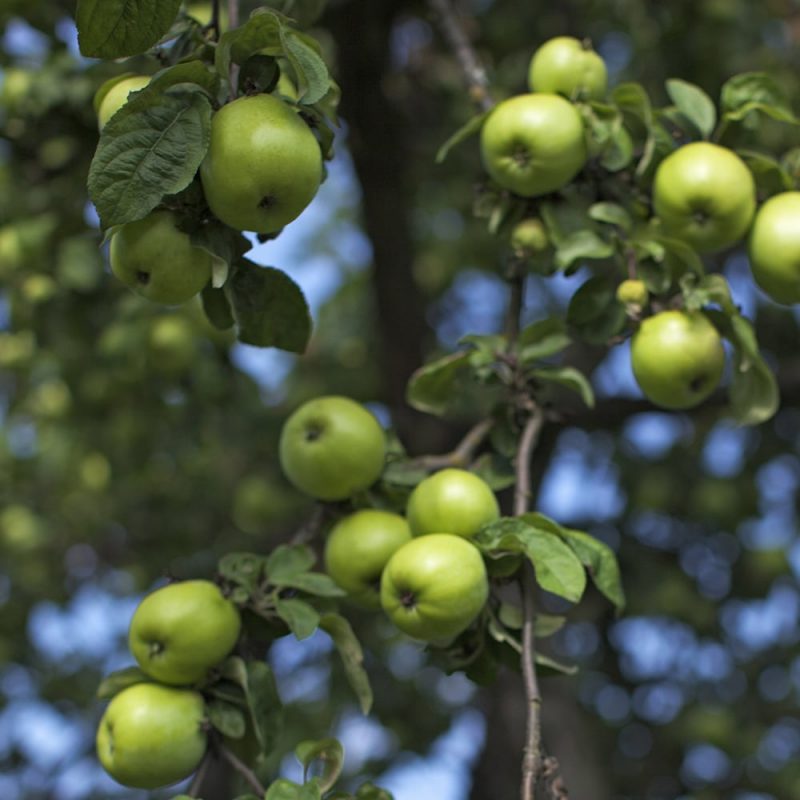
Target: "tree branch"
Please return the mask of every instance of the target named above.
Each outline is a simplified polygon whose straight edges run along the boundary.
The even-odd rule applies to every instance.
[[[222,758],[230,764],[244,779],[257,795],[263,796],[266,790],[254,772],[222,743],[218,743],[217,748]]]
[[[239,0],[227,0],[228,20],[228,29],[233,30],[239,27]],[[235,97],[238,79],[239,69],[238,65],[232,63],[230,69],[230,75],[231,91]]]
[[[200,796],[200,790],[209,766],[210,760],[210,750],[208,750],[200,764],[194,776],[187,792],[188,797],[196,798]]]
[[[540,716],[541,698],[535,666],[536,647],[534,632],[536,612],[535,607],[536,585],[532,567],[526,560],[521,577],[523,606],[522,653],[521,661],[526,698],[527,714],[526,735],[522,765],[521,800],[534,800],[536,783],[541,770],[541,721]],[[526,514],[529,508],[531,475],[530,464],[534,448],[543,424],[543,414],[535,406],[523,430],[516,457],[516,479],[514,497],[514,516]]]
[[[483,442],[494,426],[495,420],[490,417],[482,420],[472,427],[454,449],[448,453],[432,455],[425,455],[412,459],[412,463],[428,470],[434,470],[449,467],[455,467],[462,468],[467,466],[471,460],[476,450]]]
[[[430,6],[437,16],[440,28],[449,46],[453,51],[463,72],[472,101],[484,112],[493,109],[494,103],[489,91],[489,83],[485,70],[479,60],[455,12],[450,0],[428,0]]]

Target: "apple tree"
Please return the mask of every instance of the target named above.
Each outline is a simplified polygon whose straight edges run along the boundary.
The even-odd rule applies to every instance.
[[[97,748],[103,766],[122,784],[151,790],[186,779],[181,797],[386,798],[373,769],[350,775],[336,731],[337,707],[293,709],[281,700],[272,652],[285,641],[324,636],[336,652],[330,699],[375,714],[413,748],[437,736],[448,715],[435,708],[403,729],[411,686],[391,674],[392,648],[416,639],[424,664],[482,687],[490,727],[472,795],[538,797],[605,795],[615,787],[590,764],[610,747],[599,742],[583,770],[555,732],[542,675],[573,675],[578,633],[599,626],[629,663],[619,668],[605,645],[569,684],[594,698],[628,696],[621,684],[641,681],[624,627],[651,612],[668,613],[712,638],[719,623],[747,674],[746,639],[736,642],[735,604],[716,617],[709,603],[726,597],[708,570],[739,571],[741,592],[751,592],[747,524],[776,493],[752,500],[753,470],[781,476],[796,491],[797,416],[791,413],[797,382],[780,355],[798,331],[790,306],[800,295],[796,119],[779,74],[758,65],[699,84],[667,72],[664,87],[649,78],[646,25],[629,64],[630,79],[609,80],[605,60],[554,18],[550,38],[508,29],[515,12],[498,2],[468,18],[447,0],[387,10],[368,3],[277,2],[256,7],[137,2],[78,2],[75,23],[83,62],[55,47],[38,69],[4,67],[4,135],[15,158],[3,164],[6,195],[0,249],[10,319],[0,344],[11,408],[3,454],[18,489],[0,518],[18,621],[42,598],[63,599],[102,563],[131,574],[140,588],[167,572],[173,581],[138,604],[129,633],[130,665],[105,676],[98,692],[109,704],[99,725]],[[355,276],[323,310],[313,336],[309,306],[290,270],[258,263],[250,252],[307,225],[304,212],[347,145],[363,192],[363,224],[372,241],[374,294]],[[629,500],[620,516],[630,543],[588,506],[583,520],[541,511],[537,494],[570,435],[582,459],[613,459]],[[475,260],[502,290],[495,319],[425,349],[425,298],[442,297]],[[669,784],[670,746],[645,770],[630,736],[649,737],[645,683],[630,689],[634,710],[599,712],[603,725],[620,727],[617,747],[636,770],[615,777],[625,792],[662,798],[693,787],[691,769]],[[276,413],[230,359],[240,345],[304,353],[286,384],[290,400]],[[685,737],[736,755],[723,680],[717,694],[703,686],[680,719]],[[684,430],[653,464],[626,444],[630,428],[656,409],[665,428]],[[720,429],[748,452],[739,490],[700,463]],[[798,784],[791,770],[754,763],[745,776],[729,769],[720,779],[781,793]],[[645,398],[626,399],[602,386],[606,360],[624,361]],[[443,234],[424,222],[432,210],[455,212],[463,237]],[[67,11],[54,8],[10,11],[46,30]],[[383,400],[392,424],[386,432],[368,410],[344,395]],[[763,289],[757,327],[736,294]],[[573,702],[569,730],[580,743],[591,737]],[[76,199],[86,178],[99,232]],[[731,287],[729,266],[748,251],[750,264]],[[285,757],[294,752],[303,774],[285,778]],[[550,708],[570,708],[560,678]],[[752,726],[766,741],[781,719]],[[503,723],[500,700],[509,698],[516,711]],[[410,138],[412,107],[425,133]],[[509,742],[491,742],[506,723]]]

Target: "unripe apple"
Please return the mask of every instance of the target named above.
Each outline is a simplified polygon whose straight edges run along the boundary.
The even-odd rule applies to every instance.
[[[649,292],[646,285],[643,281],[635,279],[628,279],[621,282],[618,286],[616,292],[616,297],[619,302],[624,305],[631,308],[635,311],[640,312],[647,304],[649,300]]]
[[[150,83],[150,77],[141,75],[129,75],[118,80],[104,94],[97,107],[98,126],[101,131],[114,114],[127,102],[129,94],[141,90]],[[98,92],[103,92],[106,86],[102,86]]]
[[[725,358],[720,333],[702,312],[670,310],[661,312],[644,320],[631,341],[631,362],[635,378],[643,392],[654,404],[669,409],[686,409],[696,406],[710,395],[718,385],[723,372]]]
[[[385,435],[378,421],[366,408],[349,398],[337,396],[324,396],[309,401],[296,410],[283,425],[279,445],[279,455],[282,468],[289,481],[306,494],[322,500],[343,500],[367,488],[377,480],[383,470],[385,458]]]
[[[105,770],[118,782],[131,787],[146,789],[153,789],[175,783],[189,776],[197,768],[205,753],[207,745],[207,736],[204,730],[205,708],[203,697],[195,691],[173,688],[151,683],[139,683],[125,689],[112,699],[99,724],[96,739],[98,757]]]
[[[477,548],[464,538],[444,533],[434,533],[414,539],[398,549],[389,560],[383,572],[381,583],[381,603],[384,610],[397,627],[412,637],[425,641],[444,642],[456,636],[468,627],[481,611],[488,597],[488,579],[483,559]]]
[[[766,201],[757,212],[750,235],[749,251],[752,274],[757,284],[776,302],[784,304],[800,303],[800,191],[780,193]]]
[[[516,254],[522,256],[528,256],[545,251],[548,247],[549,241],[546,229],[542,221],[537,218],[527,218],[516,224],[511,233],[511,247]]]
[[[584,166],[587,156],[583,122],[579,112],[569,101],[556,94],[535,93],[516,96],[499,103],[485,120],[481,132],[481,156],[486,171],[502,187],[524,197],[538,196],[558,190],[570,182]]]
[[[407,515],[412,534],[418,536],[433,533],[448,533],[468,538],[474,536],[482,526],[498,518],[501,514],[496,497],[490,486],[477,475],[463,469],[447,468],[426,478],[415,487],[408,500]]]
[[[167,585],[146,596],[134,613],[129,630],[129,647],[142,670],[160,682],[173,685],[189,685],[203,680],[210,669],[222,661],[232,650],[239,636],[241,625],[239,612],[235,605],[225,598],[217,585],[207,580],[188,580]]]
[[[158,210],[140,220],[123,225],[112,235],[110,245],[110,262],[113,273],[127,286],[153,302],[174,305],[184,303],[199,293],[210,282],[212,257],[207,250],[193,245],[189,235],[177,228],[175,214],[166,210]]]
[[[689,244],[700,252],[714,252],[733,245],[748,232],[756,207],[756,191],[754,178],[742,159],[730,149],[708,142],[694,142],[681,147],[665,158],[656,171],[653,187],[653,207],[667,233]]]
[[[592,48],[588,41],[583,42],[573,37],[560,36],[551,39],[538,48],[530,62],[528,78],[529,87],[532,91],[557,93],[570,98],[574,97],[596,100],[602,99],[605,95],[607,87],[607,70],[604,61]]]
[[[365,608],[380,609],[380,585],[382,572],[389,559],[402,545],[411,540],[411,532],[405,518],[397,514],[375,509],[363,509],[345,517],[336,524],[329,534],[325,544],[324,559],[326,571],[342,589],[348,592],[351,600]]]

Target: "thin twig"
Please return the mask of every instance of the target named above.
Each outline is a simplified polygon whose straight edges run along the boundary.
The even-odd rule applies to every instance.
[[[489,90],[489,83],[485,70],[479,60],[458,18],[450,0],[428,0],[430,6],[438,16],[439,24],[443,34],[458,61],[466,80],[470,96],[474,103],[483,111],[491,110],[495,106]]]
[[[219,743],[217,747],[219,753],[245,780],[258,796],[263,796],[266,790],[254,772],[223,744]]]
[[[228,30],[234,30],[239,27],[239,0],[227,0],[228,16]],[[231,90],[235,96],[239,70],[238,65],[232,63],[230,69],[230,76]]]
[[[526,561],[523,570],[522,581],[523,615],[522,644],[523,648],[521,660],[527,707],[526,735],[522,766],[521,800],[534,800],[536,783],[541,769],[541,723],[540,716],[541,698],[535,666],[536,646],[534,633],[536,612],[535,607],[536,584],[531,565]],[[514,515],[519,516],[525,514],[529,508],[531,476],[530,467],[531,458],[543,423],[543,414],[535,406],[524,427],[516,457],[516,477],[514,499]]]
[[[482,420],[472,427],[454,449],[448,453],[422,456],[412,459],[413,464],[427,470],[434,470],[449,467],[466,467],[471,461],[476,450],[483,442],[495,424],[495,420],[491,417]]]
[[[296,545],[305,544],[314,539],[321,529],[328,512],[328,508],[324,503],[320,502],[315,506],[306,522],[292,535],[288,542],[291,545]]]
[[[211,750],[208,750],[205,755],[198,768],[191,783],[187,792],[188,797],[196,798],[200,796],[200,790],[209,766]]]
[[[220,19],[220,0],[213,0],[212,7],[211,19],[208,27],[213,31],[214,40],[219,41],[221,32]]]

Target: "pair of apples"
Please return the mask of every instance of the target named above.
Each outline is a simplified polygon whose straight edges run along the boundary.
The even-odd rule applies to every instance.
[[[241,97],[223,106],[212,118],[209,148],[200,168],[200,178],[208,207],[218,219],[236,230],[274,234],[300,215],[317,193],[323,174],[321,149],[314,135],[296,111],[276,93]],[[110,238],[110,259],[112,271],[123,283],[152,301],[170,305],[180,304],[195,296],[209,283],[212,273],[212,254],[206,250],[194,245],[174,212],[161,208],[139,220],[122,225]],[[99,91],[95,101],[101,130],[128,100],[129,96],[146,88],[150,80],[147,76],[133,75],[107,82]]]
[[[374,609],[382,607],[397,627],[416,639],[438,642],[451,639],[466,628],[482,610],[488,596],[488,578],[481,553],[468,541],[484,524],[499,517],[498,503],[490,487],[480,477],[461,469],[445,469],[421,481],[409,497],[407,516],[376,509],[362,509],[343,518],[332,529],[326,541],[324,558],[327,571],[357,604]],[[282,430],[279,447],[280,462],[288,479],[303,492],[322,500],[335,501],[347,499],[371,486],[381,475],[386,457],[384,432],[373,415],[361,405],[346,397],[330,396],[311,400],[292,413]]]
[[[96,739],[98,757],[105,770],[117,781],[130,787],[150,789],[172,784],[187,777],[196,770],[207,749],[207,719],[204,697],[194,687],[205,679],[209,671],[230,653],[239,637],[241,622],[237,607],[225,598],[216,584],[205,580],[191,580],[168,585],[148,595],[136,609],[129,630],[129,647],[143,673],[150,679],[125,688],[112,698],[99,723]]]

